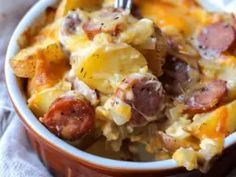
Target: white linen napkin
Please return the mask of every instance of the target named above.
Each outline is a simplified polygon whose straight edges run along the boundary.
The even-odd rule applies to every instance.
[[[22,16],[34,2],[38,0],[0,0],[0,177],[51,177],[50,173],[46,169],[33,151],[29,143],[22,125],[15,113],[10,103],[4,83],[3,66],[6,49],[10,37],[16,25],[19,21]],[[227,7],[225,8],[229,11],[236,9],[236,0],[201,0],[203,4],[211,10],[216,9],[221,11],[224,3]],[[229,177],[236,177],[236,171],[235,169]]]
[[[3,177],[49,177],[51,176],[47,170],[43,165],[34,152],[33,152],[31,147],[25,134],[24,128],[23,127],[19,119],[15,116],[14,112],[13,112],[8,115],[13,118],[10,124],[6,130],[3,137],[1,138],[0,145],[0,176]]]
[[[4,68],[3,70],[5,54],[9,39],[15,27],[21,18],[29,8],[37,0],[0,0],[0,177],[52,177],[33,151],[27,139],[25,132],[21,123],[15,113],[11,105],[7,94],[6,87],[4,81]]]

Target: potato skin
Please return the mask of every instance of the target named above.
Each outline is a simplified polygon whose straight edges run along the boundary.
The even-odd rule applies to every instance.
[[[16,76],[23,78],[32,78],[35,74],[36,70],[37,60],[49,60],[56,63],[61,62],[61,61],[66,59],[66,56],[63,51],[59,43],[52,40],[45,40],[44,42],[36,44],[34,46],[23,49],[14,57],[10,60],[10,64]]]
[[[12,69],[16,76],[24,78],[32,78],[34,76],[36,64],[36,61],[38,57],[38,54],[34,55],[30,52],[29,54],[27,50],[28,49],[23,49],[25,50],[21,50],[14,58],[10,60],[10,64]]]
[[[157,77],[161,76],[163,74],[162,67],[163,66],[165,62],[165,58],[167,53],[167,40],[165,36],[158,27],[155,27],[155,32],[156,42],[155,49],[153,50],[147,50],[149,49],[143,50],[141,51],[146,59],[148,64],[149,69],[151,70],[153,74]]]

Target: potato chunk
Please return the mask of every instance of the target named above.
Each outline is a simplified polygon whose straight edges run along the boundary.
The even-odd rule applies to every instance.
[[[102,46],[96,46],[96,48],[92,47],[90,50],[89,54],[85,57],[81,59],[77,58],[74,62],[74,66],[75,72],[78,77],[92,88],[98,90],[103,93],[112,93],[114,88],[126,75],[137,72],[142,68],[148,65],[147,64],[145,59],[143,55],[135,49],[129,45],[121,43],[123,44],[109,44],[109,46],[104,45]]]
[[[28,78],[32,78],[34,74],[36,65],[36,61],[39,57],[38,52],[39,49],[38,48],[34,46],[35,47],[30,47],[22,50],[13,58],[10,60],[10,64],[15,74],[19,77]]]
[[[10,64],[16,76],[24,78],[31,78],[33,77],[35,73],[36,63],[38,59],[43,59],[50,60],[54,62],[58,62],[65,59],[66,57],[59,43],[51,40],[45,40],[44,42],[36,44],[34,46],[26,48],[22,50],[14,57],[10,60]]]
[[[53,101],[54,101],[60,96],[71,89],[71,84],[67,82],[61,82],[54,87],[46,89],[34,94],[28,101],[28,105],[29,107],[36,116],[39,117],[43,116],[48,110]]]
[[[154,25],[152,21],[144,18],[138,21],[132,25],[126,30],[120,34],[119,39],[120,41],[128,43],[134,46],[139,49],[140,52],[144,55],[147,60],[148,66],[149,68],[155,76],[159,77],[162,73],[162,67],[165,62],[165,57],[167,53],[167,41],[166,37],[161,31],[158,27],[154,27]]]
[[[200,139],[207,138],[223,138],[236,130],[236,120],[235,116],[236,112],[236,101],[234,101],[224,106],[222,106],[211,112],[210,113],[198,114],[194,116],[193,123],[186,129],[189,131],[193,134]]]

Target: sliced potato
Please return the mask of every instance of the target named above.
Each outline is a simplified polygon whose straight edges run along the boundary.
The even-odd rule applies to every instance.
[[[236,116],[235,118],[236,112],[236,101],[234,101],[224,106],[222,106],[213,111],[209,113],[199,114],[194,116],[193,123],[186,129],[189,131],[200,139],[207,138],[220,138],[224,137],[233,132],[236,130]]]
[[[138,21],[133,25],[132,25],[125,31],[120,34],[119,39],[119,40],[124,42],[129,43],[137,48],[145,57],[147,61],[149,69],[158,77],[163,74],[162,73],[162,67],[165,62],[165,57],[167,53],[167,41],[166,37],[161,31],[158,27],[154,27],[154,25],[152,21],[148,19],[143,19]]]
[[[187,170],[191,171],[192,170],[197,169],[198,165],[198,155],[196,151],[195,151],[191,148],[181,148],[183,147],[180,148],[174,153],[172,157],[176,162],[179,166],[184,166]]]
[[[71,84],[68,82],[62,82],[54,87],[43,90],[42,91],[35,94],[28,100],[28,106],[37,117],[43,116],[48,110],[50,106],[56,98],[63,94],[67,91],[71,90]]]
[[[116,85],[127,75],[132,73],[139,72],[140,68],[144,68],[147,64],[145,59],[143,55],[138,51],[129,45],[125,44],[109,44],[109,46],[105,46],[107,45],[96,47],[97,48],[92,47],[89,53],[85,58],[79,59],[75,59],[75,62],[73,66],[75,70],[76,75],[83,81],[92,88],[98,90],[103,93],[111,93]],[[82,51],[79,53],[83,53]]]
[[[32,47],[31,47],[21,50],[15,57],[10,60],[10,64],[13,70],[16,75],[16,76],[26,78],[32,78],[34,75],[36,65],[36,61],[39,57],[38,52],[38,48],[34,46]]]
[[[34,76],[30,79],[28,79],[27,90],[27,92],[28,96],[32,96],[35,93],[40,91],[54,86],[64,78],[65,73],[70,69],[68,61],[54,62],[49,61],[51,60],[44,60],[38,59],[37,62]]]
[[[145,19],[138,20],[140,21],[133,22],[133,24],[128,26],[128,28],[124,31],[120,33],[119,38],[120,41],[134,45],[141,45],[147,41],[154,33],[154,24],[151,20],[147,19],[143,18]],[[133,19],[128,19],[131,20],[135,20]]]
[[[48,58],[51,57],[47,55],[47,52],[45,57],[43,55],[37,60],[35,69],[35,73],[33,77],[29,79],[28,78],[27,92],[28,96],[30,96],[35,93],[47,88],[53,87],[55,85],[62,80],[64,76],[67,71],[69,71],[70,67],[69,64],[69,60],[61,58],[62,59],[54,60],[57,58]],[[48,51],[52,51],[51,56],[55,56],[59,54],[60,53],[54,53],[56,54],[52,53],[57,51],[53,50],[50,50]]]
[[[55,62],[60,62],[60,61],[65,59],[66,57],[59,43],[51,40],[46,40],[39,43],[34,45],[34,46],[23,49],[14,57],[10,60],[10,64],[16,76],[24,78],[31,78],[33,77],[35,73],[36,63],[38,59],[42,59],[49,60]]]
[[[102,4],[103,0],[62,0],[61,3],[60,3],[56,13],[56,19],[62,18],[63,17],[71,10],[78,8],[80,8],[84,10],[94,10],[99,8]]]
[[[88,38],[86,34],[85,33],[83,34],[84,33],[77,35],[79,34],[68,36],[63,36],[63,46],[64,46],[66,50],[70,51],[72,54],[72,52],[76,52],[78,49],[87,47],[91,42]]]

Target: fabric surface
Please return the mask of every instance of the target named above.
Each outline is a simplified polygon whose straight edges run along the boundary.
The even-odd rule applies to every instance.
[[[4,64],[4,59],[7,46],[11,35],[16,25],[24,14],[29,8],[29,7],[38,0],[0,0],[0,65],[0,177],[49,177],[51,176],[47,170],[40,161],[37,156],[33,151],[28,141],[22,125],[15,113],[11,105],[9,100],[4,82],[3,68]],[[236,9],[236,0],[201,0],[206,7],[211,7],[208,9],[212,10],[214,9],[221,10],[222,8],[222,4],[226,4],[229,11]],[[231,177],[236,177],[236,169],[228,176]]]
[[[26,137],[25,132],[21,123],[15,113],[11,105],[7,94],[6,87],[4,81],[4,60],[7,46],[10,38],[15,27],[19,21],[25,13],[29,8],[37,0],[0,0],[0,61],[0,177],[49,177],[51,176],[47,170],[42,164],[35,153],[33,152],[31,147]]]

